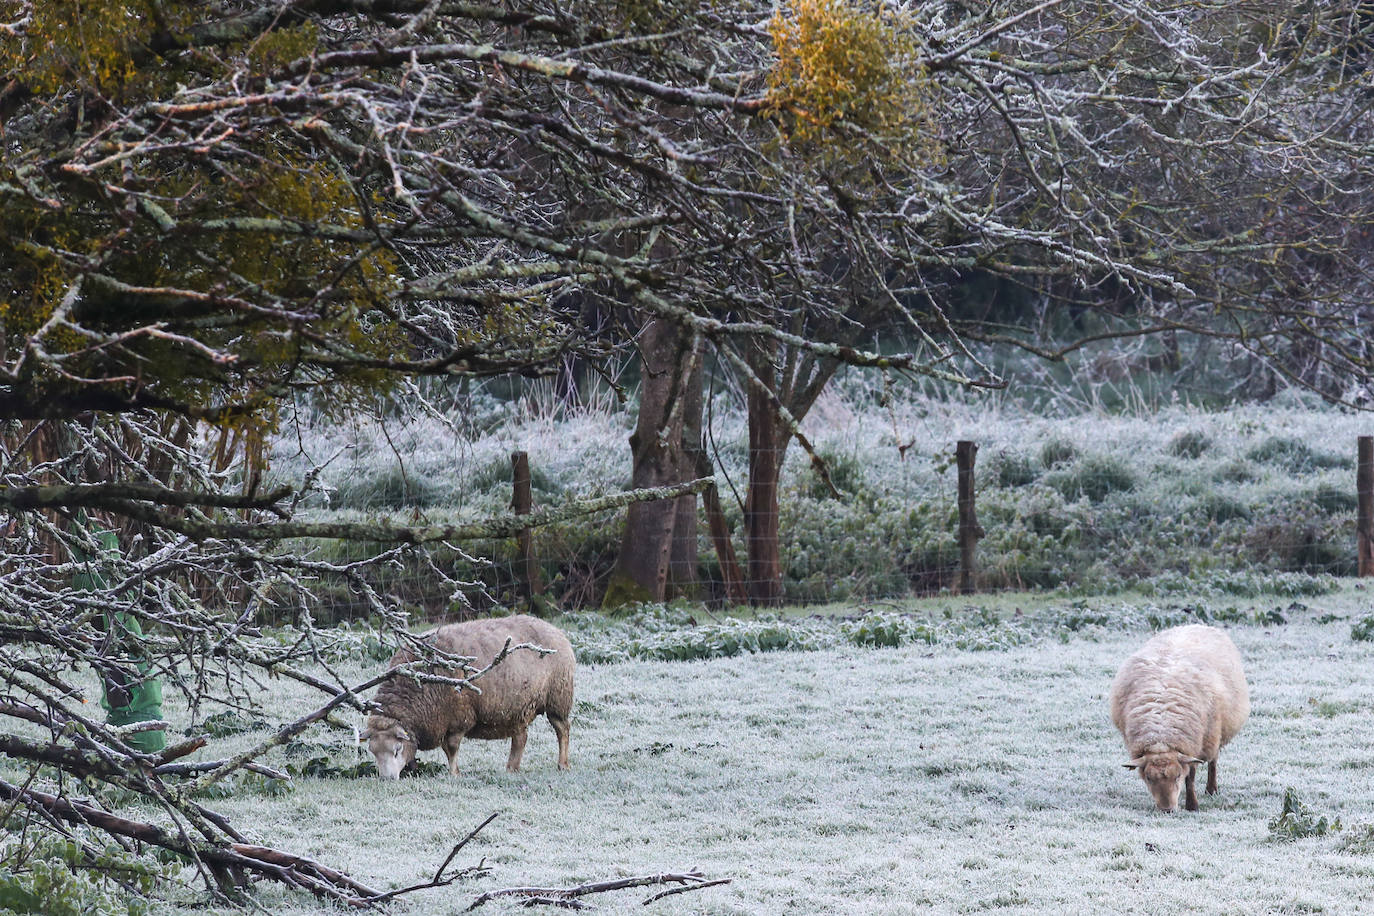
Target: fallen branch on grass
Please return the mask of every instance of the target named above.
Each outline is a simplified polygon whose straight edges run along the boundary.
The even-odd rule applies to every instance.
[[[167,849],[204,864],[220,883],[220,889],[228,895],[246,886],[245,874],[273,880],[292,888],[307,890],[318,897],[355,907],[373,907],[414,891],[449,885],[460,879],[486,873],[484,862],[445,876],[445,872],[459,851],[498,815],[494,812],[453,847],[430,881],[388,892],[378,891],[333,868],[292,853],[243,841],[220,843],[190,840],[183,832],[168,830],[153,824],[127,819],[84,802],[57,796],[0,780],[0,800],[23,806],[53,820],[88,825],[117,838],[125,838]]]
[[[494,812],[455,845],[429,882],[417,884],[375,896],[365,901],[369,905],[376,905],[415,891],[449,885],[460,879],[471,877],[479,877],[489,872],[484,859],[474,866],[469,866],[447,877],[443,877],[445,871],[461,849],[498,816],[500,812]]]
[[[300,856],[267,847],[239,842],[230,843],[194,842],[183,831],[172,831],[156,825],[127,819],[85,803],[14,785],[0,779],[0,800],[15,802],[53,819],[96,828],[116,837],[121,837],[170,850],[205,865],[216,878],[222,891],[229,895],[245,885],[240,875],[251,874],[281,882],[290,887],[307,890],[319,897],[353,905],[361,905],[384,894],[356,881],[341,872]]]
[[[630,888],[667,884],[683,885],[649,897],[642,903],[647,904],[665,896],[730,883],[730,879],[709,880],[699,871],[664,873],[589,883],[569,888],[516,887],[487,892],[477,897],[466,910],[471,911],[492,900],[507,897],[521,898],[524,905],[548,905],[576,909],[588,908],[576,898],[594,894]]]

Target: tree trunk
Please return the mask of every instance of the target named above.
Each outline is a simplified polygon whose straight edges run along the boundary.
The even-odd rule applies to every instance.
[[[724,600],[731,605],[742,605],[748,601],[748,595],[745,589],[744,577],[738,565],[729,527],[724,515],[716,487],[714,485],[702,492],[703,508],[707,518],[710,535],[719,562]],[[714,466],[703,448],[696,455],[697,477],[713,477]]]
[[[789,440],[774,397],[756,384],[749,384],[747,400],[749,443],[749,476],[744,517],[746,548],[748,556],[746,585],[752,603],[761,606],[778,606],[784,601],[779,540],[779,486],[784,453]],[[773,363],[777,352],[776,343],[759,343],[751,352],[750,365],[758,379],[769,385],[777,376]]]
[[[633,459],[632,484],[634,488],[659,487],[690,480],[694,466],[683,438],[686,412],[693,399],[700,411],[700,397],[688,397],[691,382],[700,383],[698,342],[687,338],[677,324],[655,319],[646,325],[639,341],[642,370],[639,412],[635,431],[630,438]],[[634,602],[665,601],[677,524],[681,500],[636,503],[629,507],[619,554],[603,600],[603,607],[615,607]],[[690,498],[691,513],[695,519],[695,496]]]
[[[698,577],[699,561],[697,495],[693,493],[677,498],[669,562],[668,597],[700,598]],[[694,478],[698,470],[698,456],[702,451],[703,393],[704,370],[700,341],[686,356],[691,360],[691,369],[683,375],[681,448],[678,457],[678,481],[684,482]]]

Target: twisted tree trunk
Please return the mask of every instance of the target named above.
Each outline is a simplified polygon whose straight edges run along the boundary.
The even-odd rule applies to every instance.
[[[701,402],[700,391],[692,392],[692,386],[700,387],[700,339],[667,320],[648,321],[639,340],[642,370],[639,413],[630,442],[633,455],[632,488],[668,486],[695,478],[695,467],[692,454],[697,442],[684,439],[687,428],[699,437]],[[608,608],[635,602],[661,602],[667,597],[671,566],[676,588],[695,583],[696,497],[694,492],[673,500],[635,503],[628,509],[620,551],[602,605]],[[683,542],[690,538],[692,548],[689,552],[674,533],[680,531]]]

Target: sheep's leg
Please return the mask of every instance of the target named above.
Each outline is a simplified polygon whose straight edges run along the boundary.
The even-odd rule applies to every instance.
[[[1195,811],[1199,810],[1199,806],[1195,790],[1196,764],[1190,764],[1185,781],[1185,788],[1186,792],[1185,805],[1186,810],[1191,811]]]
[[[450,734],[446,736],[444,743],[444,750],[448,759],[448,765],[451,775],[455,776],[459,776],[458,753],[460,744],[463,736],[460,734]]]
[[[556,734],[558,743],[558,769],[563,770],[569,769],[569,743],[570,723],[566,716],[550,711],[546,715]]]
[[[1206,793],[1212,795],[1218,793],[1218,772],[1217,774],[1218,761],[1214,759],[1208,763],[1208,775],[1206,787]]]
[[[522,757],[527,738],[527,730],[523,727],[512,735],[510,753],[507,764],[507,770],[513,772],[518,770]]]

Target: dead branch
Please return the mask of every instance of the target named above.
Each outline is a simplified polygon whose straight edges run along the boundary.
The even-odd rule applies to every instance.
[[[643,905],[647,905],[659,899],[687,892],[730,883],[732,879],[724,878],[672,888],[654,894],[642,901]]]
[[[92,826],[116,837],[124,837],[163,848],[204,862],[219,874],[248,872],[298,888],[309,890],[318,897],[356,906],[364,905],[368,899],[379,897],[382,893],[358,882],[340,872],[303,857],[271,848],[243,843],[193,842],[183,835],[170,832],[159,826],[122,817],[87,804],[0,780],[0,799],[11,801],[69,823]]]
[[[416,891],[449,885],[465,878],[483,876],[489,872],[484,859],[475,866],[469,866],[445,878],[444,873],[459,851],[500,814],[495,811],[455,845],[436,871],[434,876],[430,881],[413,885],[379,895],[365,902],[376,905]]]
[[[587,883],[570,888],[518,887],[486,892],[474,899],[466,911],[472,911],[492,900],[509,897],[521,898],[523,905],[544,904],[572,908],[585,908],[585,904],[578,903],[578,898],[592,894],[609,892],[628,888],[669,884],[678,884],[683,886],[645,900],[646,904],[662,896],[728,883],[730,879],[709,880],[697,870],[673,873],[664,873]]]

